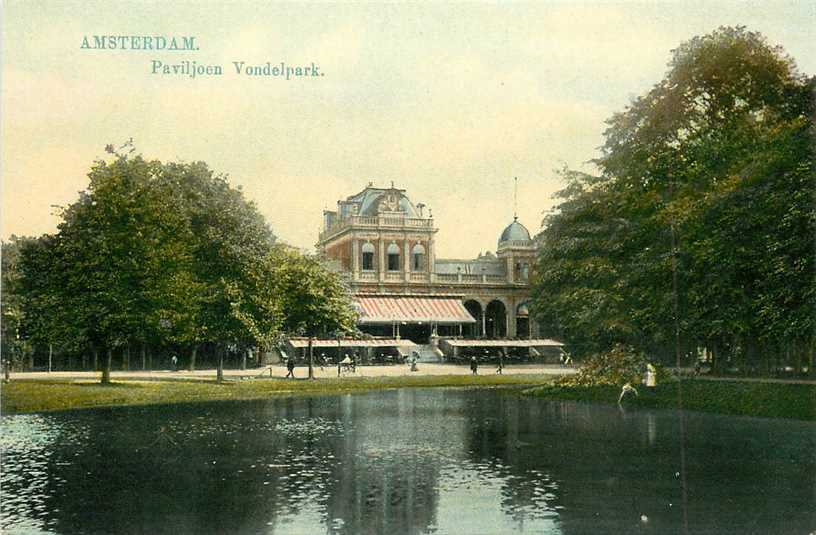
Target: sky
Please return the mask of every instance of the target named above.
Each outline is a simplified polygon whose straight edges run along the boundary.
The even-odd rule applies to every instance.
[[[411,199],[431,207],[438,229],[436,251],[440,257],[468,258],[496,247],[496,239],[514,215],[513,177],[518,177],[517,216],[534,234],[540,227],[543,214],[557,203],[551,195],[563,187],[556,170],[565,167],[589,171],[603,141],[604,121],[664,77],[673,47],[724,25],[745,25],[785,48],[805,74],[816,75],[816,3],[755,1],[653,2],[419,3],[136,2],[50,1],[25,0],[3,2],[0,95],[0,237],[54,233],[58,220],[52,207],[70,204],[87,185],[87,173],[95,160],[106,157],[103,147],[133,138],[137,151],[152,160],[204,161],[252,199],[280,240],[307,249],[316,243],[324,209],[335,209],[337,201],[360,191],[368,184],[403,187]],[[198,51],[82,50],[82,37],[96,35],[194,36]],[[237,75],[234,61],[250,64],[318,65],[322,76],[294,78]],[[187,61],[222,66],[222,76],[188,76],[153,74],[153,60],[172,65]]]

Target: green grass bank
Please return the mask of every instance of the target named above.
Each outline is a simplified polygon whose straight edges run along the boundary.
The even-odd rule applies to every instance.
[[[678,382],[665,383],[654,388],[637,387],[639,396],[628,395],[623,402],[625,407],[684,409],[711,413],[805,420],[816,420],[816,385],[728,381],[685,380]],[[617,404],[621,390],[618,386],[594,386],[584,387],[550,384],[525,390],[525,394],[544,399]]]
[[[225,400],[254,400],[289,395],[310,395],[352,393],[373,390],[412,387],[481,387],[548,384],[554,377],[537,374],[500,376],[492,374],[488,375],[412,376],[328,379],[309,380],[305,379],[289,380],[274,378],[228,381],[220,384],[213,381],[180,380],[166,381],[120,381],[107,385],[88,381],[22,380],[4,384],[0,396],[3,414],[15,414],[101,407],[202,402]]]

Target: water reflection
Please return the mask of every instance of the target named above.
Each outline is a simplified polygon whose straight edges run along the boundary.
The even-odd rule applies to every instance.
[[[272,401],[91,411],[3,418],[2,527],[9,533],[321,533],[336,534],[399,533],[682,533],[686,522],[691,533],[807,533],[816,528],[816,425],[806,423],[686,414],[685,427],[687,502],[682,501],[678,412],[621,412],[615,407],[543,402],[492,391],[432,390],[401,390],[350,396],[282,399]]]

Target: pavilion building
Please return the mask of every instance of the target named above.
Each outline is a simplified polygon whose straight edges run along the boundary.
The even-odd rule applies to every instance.
[[[378,188],[370,184],[360,192],[338,202],[336,211],[325,211],[317,248],[330,267],[342,273],[350,287],[360,314],[359,329],[380,338],[407,339],[419,344],[428,344],[447,339],[453,342],[445,347],[468,345],[462,340],[527,340],[522,345],[529,347],[537,345],[538,327],[529,315],[530,283],[537,247],[528,230],[516,218],[500,233],[495,254],[488,252],[473,259],[452,259],[437,257],[435,238],[437,231],[432,214],[422,203],[414,204],[402,188]]]

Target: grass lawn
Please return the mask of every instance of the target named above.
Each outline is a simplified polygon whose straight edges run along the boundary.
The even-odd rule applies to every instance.
[[[727,381],[685,380],[677,383],[665,383],[655,388],[638,387],[639,396],[628,395],[622,403],[628,407],[667,408],[678,408],[682,405],[684,409],[722,414],[809,420],[816,420],[816,385]],[[578,387],[563,387],[551,384],[530,389],[524,393],[540,398],[556,400],[570,400],[603,403],[617,403],[621,388],[616,386]]]
[[[491,375],[411,376],[389,377],[322,379],[310,381],[306,379],[290,380],[276,378],[230,381],[220,384],[213,381],[119,381],[105,386],[91,381],[22,380],[4,384],[0,393],[0,400],[3,414],[11,414],[113,406],[183,403],[224,400],[248,400],[268,398],[274,396],[308,394],[335,394],[404,387],[481,387],[511,385],[536,385],[547,384],[553,380],[552,376],[530,374],[526,375]]]

